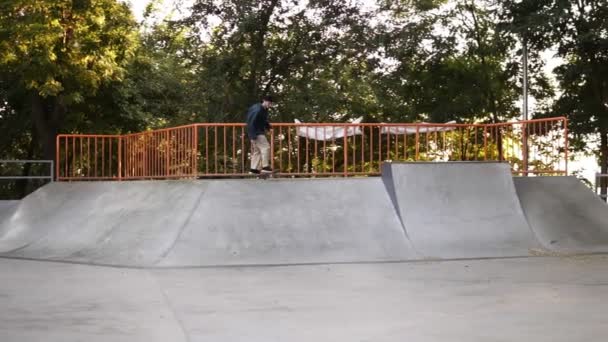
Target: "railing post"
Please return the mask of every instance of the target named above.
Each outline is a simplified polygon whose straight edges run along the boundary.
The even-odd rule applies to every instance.
[[[59,169],[60,161],[59,163],[60,155],[60,137],[58,134],[56,137],[56,156],[55,165],[52,165],[51,170],[51,172],[52,176],[56,176],[59,177]],[[55,169],[55,173],[53,175],[53,169]],[[53,181],[54,177],[52,177],[52,178]]]
[[[118,170],[118,179],[119,181],[122,180],[122,136],[118,136],[118,156],[117,160]]]
[[[270,166],[273,171],[274,171],[274,130],[272,127],[270,130],[270,157],[269,155],[270,161]]]
[[[568,129],[568,119],[564,117],[563,119],[564,125],[564,129],[565,149],[565,176],[569,175],[568,174],[568,166],[569,152],[569,148]]]
[[[192,174],[195,179],[198,175],[198,127],[195,123],[195,125],[193,125],[193,146],[192,150],[193,156],[193,167]]]
[[[344,154],[343,160],[344,158],[344,168],[343,173],[344,177],[347,177],[348,175],[348,138],[347,140],[348,132],[348,128],[347,126],[344,132],[344,138],[343,136],[344,141],[343,156]]]
[[[527,126],[527,122],[523,122],[525,123],[522,123],[522,142],[523,164],[523,176],[527,177],[528,175],[528,157],[529,159],[528,150],[528,143]]]
[[[419,143],[420,145],[419,136],[419,129],[420,127],[417,123],[416,127],[415,142],[416,147],[415,148],[415,161],[418,161],[419,159]]]
[[[487,140],[488,136],[487,125],[484,125],[484,129],[483,133],[484,137],[484,161],[486,161],[488,156],[488,149]]]

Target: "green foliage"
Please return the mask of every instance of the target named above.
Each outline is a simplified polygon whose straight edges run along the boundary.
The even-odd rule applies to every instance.
[[[607,168],[608,148],[608,4],[599,1],[523,0],[377,0],[373,6],[364,6],[363,1],[287,0],[196,0],[181,18],[161,17],[162,0],[150,0],[139,26],[125,3],[117,0],[0,0],[0,129],[6,133],[0,136],[0,152],[4,158],[53,158],[56,133],[123,133],[196,122],[242,122],[246,109],[264,94],[275,94],[278,102],[270,120],[288,122],[296,118],[308,122],[344,121],[363,115],[365,122],[413,122],[417,121],[500,122],[518,117],[521,88],[521,42],[524,38],[530,46],[530,93],[544,106],[535,115],[569,115],[574,149],[587,149],[591,137],[600,137],[602,164]],[[555,72],[560,87],[557,92],[543,71],[544,63],[539,52],[554,47],[564,62]],[[471,137],[460,136],[448,159],[464,155],[479,159],[487,157],[480,151],[467,151]],[[344,153],[332,151],[331,166],[310,159],[307,167],[322,171],[340,164]],[[227,168],[241,168],[242,155],[226,161]],[[420,159],[438,158],[433,151],[421,151]],[[360,169],[371,168],[374,162],[364,160]],[[410,158],[412,145],[402,146]],[[498,152],[502,146],[490,147]]]
[[[596,151],[602,173],[608,173],[608,3],[604,1],[586,0],[572,1],[550,0],[507,1],[504,6],[510,29],[527,38],[532,47],[539,48],[554,47],[564,62],[554,70],[558,80],[561,94],[552,104],[547,105],[545,115],[566,115],[570,119],[569,128],[573,138],[571,146],[576,150],[589,151],[598,141],[600,148]],[[606,193],[607,184],[604,183],[602,192]]]
[[[102,83],[109,81],[122,79],[125,71],[121,63],[132,56],[133,51],[130,47],[136,34],[130,12],[124,4],[110,0],[96,0],[82,1],[60,0],[47,1],[31,0],[4,0],[0,4],[0,65],[4,71],[11,73],[19,72],[15,85],[34,91],[44,98],[59,97],[64,105],[83,102],[86,96],[94,95]]]
[[[101,89],[124,79],[126,64],[133,55],[137,34],[136,27],[129,9],[125,4],[114,0],[83,0],[79,1],[63,0],[2,0],[0,4],[0,75],[10,86],[4,97],[5,107],[12,109],[22,121],[30,121],[42,150],[42,158],[53,159],[55,136],[59,131],[67,131],[86,126],[91,119],[89,100],[96,97]]]

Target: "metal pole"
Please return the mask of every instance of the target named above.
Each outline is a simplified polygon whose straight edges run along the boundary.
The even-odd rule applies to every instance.
[[[525,37],[523,40],[523,98],[523,120],[526,121],[528,120],[528,58],[527,41]]]
[[[522,129],[523,167],[523,176],[528,176],[528,164],[529,160],[528,151],[528,139],[527,130],[528,110],[528,57],[527,40],[524,36],[523,41],[523,103],[523,116],[524,124],[522,125]]]

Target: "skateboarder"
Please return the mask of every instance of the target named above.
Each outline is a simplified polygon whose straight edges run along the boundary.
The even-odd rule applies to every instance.
[[[268,109],[273,106],[273,100],[271,96],[264,96],[261,103],[256,103],[248,109],[246,122],[247,126],[247,134],[252,146],[252,151],[250,173],[253,174],[270,174],[273,172],[270,166],[270,146],[265,134],[271,127],[268,118]]]

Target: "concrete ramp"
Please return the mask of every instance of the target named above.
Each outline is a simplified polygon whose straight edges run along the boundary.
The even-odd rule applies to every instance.
[[[388,163],[383,165],[383,178],[282,179],[264,180],[251,179],[196,181],[79,182],[49,184],[18,202],[0,203],[0,256],[123,266],[166,267],[335,263],[527,256],[545,248],[564,253],[608,252],[608,207],[573,177],[530,177],[513,179],[508,165],[500,163]]]
[[[126,266],[185,266],[345,262],[368,262],[417,258],[412,251],[380,179],[350,180],[275,180],[92,182],[58,183],[49,184],[23,200],[0,223],[0,256]]]
[[[574,177],[516,177],[514,181],[519,198],[529,223],[541,243],[547,248],[560,253],[581,253],[608,252],[608,206],[587,187]]]
[[[145,182],[51,183],[22,200],[14,212],[0,223],[0,255],[14,257],[38,259],[71,261],[100,264],[138,266],[153,265],[171,246],[204,191],[205,184],[182,181],[166,182]]]
[[[383,179],[414,248],[425,257],[442,259],[523,256],[529,255],[531,250],[539,247],[531,230],[526,221],[517,197],[508,164],[499,163],[468,163],[387,163],[383,165]]]
[[[21,201],[15,200],[0,200],[0,222],[6,217],[12,214],[13,212],[20,202]]]
[[[192,216],[172,249],[159,264],[161,266],[202,265],[282,264],[305,263],[366,262],[417,259],[405,235],[379,177],[358,179],[309,179],[293,180],[283,179],[266,181],[254,180],[220,180],[210,182],[204,200],[200,201]]]
[[[0,253],[4,253],[19,249],[24,247],[38,238],[44,235],[49,227],[46,223],[49,218],[61,211],[62,206],[69,202],[72,185],[68,183],[62,184],[50,183],[32,193],[20,201],[17,205],[5,212],[0,218]]]

